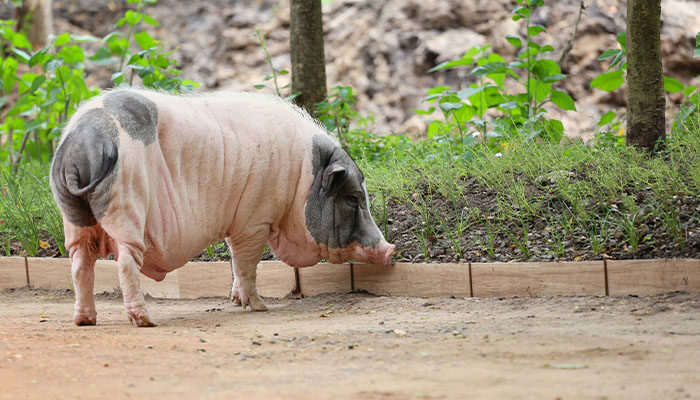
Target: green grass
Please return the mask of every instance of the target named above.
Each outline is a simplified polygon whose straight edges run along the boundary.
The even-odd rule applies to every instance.
[[[515,135],[508,139],[505,151],[498,153],[486,146],[471,147],[468,157],[453,155],[449,147],[433,142],[411,144],[405,140],[373,157],[355,156],[366,177],[368,188],[373,195],[372,210],[381,229],[388,235],[393,206],[405,207],[405,217],[413,220],[410,232],[418,252],[428,260],[431,244],[443,240],[460,259],[475,249],[492,260],[497,240],[506,240],[522,260],[538,254],[550,254],[557,258],[565,257],[566,243],[578,241],[585,243],[596,254],[603,253],[613,237],[622,240],[632,253],[643,243],[663,240],[681,248],[686,244],[688,221],[700,224],[697,211],[688,212],[678,205],[685,199],[700,194],[700,126],[696,125],[672,135],[664,152],[655,157],[626,146],[590,147],[574,140],[559,145],[534,142]],[[61,216],[53,200],[49,185],[47,164],[26,163],[14,175],[7,172],[0,174],[0,251],[5,255],[12,255],[11,245],[19,243],[27,255],[34,256],[50,237],[64,254]],[[664,239],[647,235],[648,226],[661,226],[665,234]],[[532,249],[533,236],[545,237],[546,248]]]
[[[667,235],[678,246],[683,247],[686,234],[683,221],[698,220],[697,211],[687,212],[679,209],[680,199],[698,196],[700,189],[700,127],[696,124],[683,131],[676,131],[667,142],[665,151],[654,157],[628,146],[590,147],[574,140],[559,144],[537,143],[514,135],[508,139],[506,150],[499,154],[485,146],[471,149],[470,157],[456,157],[432,147],[417,151],[394,150],[382,162],[358,156],[358,162],[368,181],[368,189],[375,194],[373,209],[380,225],[386,224],[384,212],[378,212],[389,198],[412,207],[422,223],[417,225],[415,231],[423,248],[429,235],[443,237],[453,244],[453,251],[460,253],[466,250],[454,239],[465,235],[465,225],[482,233],[476,240],[480,251],[493,257],[494,233],[504,235],[520,252],[522,260],[530,257],[529,239],[532,232],[541,232],[548,237],[549,248],[540,250],[561,258],[564,254],[564,242],[584,238],[595,255],[603,252],[612,237],[620,235],[633,252],[645,240],[651,240],[641,228],[647,225],[660,224]],[[471,187],[496,199],[492,204],[479,204],[479,197],[470,192]],[[445,217],[445,208],[457,210],[462,206],[471,210],[466,219],[456,211],[449,217]],[[435,206],[439,198],[447,205],[440,208]],[[462,182],[473,181],[471,186]]]
[[[57,243],[60,253],[65,255],[63,227],[61,216],[53,199],[48,178],[49,164],[25,163],[15,173],[3,172],[0,176],[0,233],[3,255],[11,256],[10,245],[13,241],[19,242],[28,256],[35,256],[42,246],[46,247],[46,242],[41,238],[51,238]]]

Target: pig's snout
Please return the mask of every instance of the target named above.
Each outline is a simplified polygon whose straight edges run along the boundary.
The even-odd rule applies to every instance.
[[[377,245],[376,249],[369,249],[368,252],[369,259],[372,263],[385,266],[389,266],[392,253],[394,252],[396,246],[387,242],[383,240]]]

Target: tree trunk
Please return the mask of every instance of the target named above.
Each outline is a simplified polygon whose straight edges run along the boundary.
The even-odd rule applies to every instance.
[[[628,55],[627,77],[628,85],[627,97],[628,115],[627,144],[646,148],[653,152],[658,140],[666,139],[665,124],[665,103],[660,45],[661,22],[660,15],[661,9],[660,0],[627,0],[627,43]]]
[[[296,98],[296,103],[311,113],[314,109],[314,104],[325,99],[327,94],[325,66],[324,44],[322,20],[321,0],[291,0],[290,6],[291,10],[290,17],[290,44],[292,71],[292,93],[301,92],[300,96]]]
[[[28,37],[30,42],[35,49],[45,47],[48,43],[48,38],[53,32],[53,0],[24,0],[21,7],[17,8],[17,31],[21,30],[25,22],[28,15],[32,15],[32,22],[28,32]]]

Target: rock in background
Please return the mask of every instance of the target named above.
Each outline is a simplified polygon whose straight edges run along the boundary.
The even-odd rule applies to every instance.
[[[470,47],[488,43],[509,61],[516,52],[503,38],[510,33],[524,37],[523,23],[511,21],[512,0],[336,0],[324,7],[324,21],[328,86],[345,85],[357,89],[360,110],[374,115],[376,120],[374,130],[381,133],[402,132],[420,136],[426,125],[412,110],[427,107],[419,102],[430,87],[445,84],[460,89],[474,82],[465,69],[426,74],[427,70],[440,62],[459,57]],[[254,36],[257,28],[267,35],[267,45],[276,68],[290,69],[289,52],[289,0],[221,0],[191,1],[161,0],[148,10],[162,25],[152,30],[156,38],[165,41],[170,48],[179,47],[175,54],[186,78],[201,82],[205,90],[230,89],[252,90],[269,72],[263,53]],[[570,76],[557,86],[569,92],[576,101],[579,112],[553,112],[564,121],[568,135],[588,137],[595,131],[595,122],[603,112],[624,107],[624,89],[611,93],[589,90],[589,82],[605,68],[595,59],[606,49],[616,47],[615,34],[625,29],[626,9],[624,0],[587,0],[575,45],[564,62],[563,69]],[[665,73],[687,84],[700,75],[700,63],[692,58],[696,32],[700,31],[700,2],[692,0],[662,0],[662,47]],[[56,32],[70,31],[103,36],[112,30],[115,22],[127,6],[123,1],[101,0],[55,0]],[[547,27],[546,41],[557,49],[553,56],[558,59],[573,31],[579,7],[579,0],[550,0],[533,15],[533,21]],[[669,115],[681,97],[675,94],[669,98]],[[108,83],[109,73],[98,75],[101,87]]]

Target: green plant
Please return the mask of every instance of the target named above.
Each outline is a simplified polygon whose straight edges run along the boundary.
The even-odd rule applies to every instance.
[[[495,241],[496,237],[495,235],[495,231],[493,227],[486,217],[484,219],[485,223],[486,235],[485,247],[488,254],[492,260],[495,256]]]
[[[47,247],[48,243],[41,241],[42,234],[54,239],[61,254],[65,254],[62,218],[54,202],[48,182],[48,164],[32,162],[21,164],[17,171],[13,173],[5,170],[0,176],[0,233],[2,237],[0,242],[6,255],[10,255],[10,244],[14,241],[19,242],[28,255],[36,255],[40,247]]]
[[[152,17],[144,10],[144,6],[156,4],[156,0],[126,0],[130,4],[135,5],[135,9],[126,11],[124,15],[116,24],[117,28],[126,27],[126,33],[118,30],[108,34],[101,41],[102,45],[90,59],[98,65],[107,65],[114,66],[114,72],[111,77],[116,86],[131,86],[134,82],[135,77],[139,77],[144,87],[154,88],[169,91],[191,91],[200,84],[189,80],[185,80],[180,77],[182,71],[177,67],[177,63],[172,57],[173,51],[166,51],[162,42],[153,38],[146,30],[141,28],[142,23],[152,26],[159,26],[158,21]]]
[[[700,125],[700,88],[693,85],[683,87],[683,102],[677,115],[673,122],[673,130],[674,134],[678,133],[681,131],[687,131],[691,129],[696,128]],[[700,58],[700,31],[696,35],[696,45],[694,51],[694,58]]]
[[[228,246],[224,241],[221,241],[210,245],[206,247],[205,251],[210,258],[214,258],[218,254],[224,258],[230,258],[231,256]]]
[[[505,37],[512,46],[520,49],[516,59],[508,64],[503,57],[490,51],[490,45],[473,47],[459,59],[444,62],[427,71],[432,72],[466,66],[474,66],[469,73],[478,81],[459,91],[446,86],[431,88],[423,101],[434,102],[444,115],[444,121],[431,121],[427,133],[429,139],[448,138],[460,145],[455,149],[463,152],[465,148],[481,143],[488,143],[492,148],[502,150],[504,141],[515,133],[527,140],[537,138],[558,144],[563,135],[563,124],[558,120],[548,118],[544,104],[551,103],[564,110],[576,111],[574,100],[566,93],[553,87],[565,77],[556,61],[546,58],[555,49],[550,45],[543,45],[536,41],[537,36],[547,31],[543,26],[532,23],[530,18],[535,8],[544,4],[542,0],[520,0],[513,12],[513,21],[525,20],[525,39],[511,35]],[[522,92],[510,93],[505,84],[508,78],[522,85]],[[436,110],[433,106],[426,110],[414,110],[419,114],[430,114]],[[489,110],[494,110],[496,117],[487,118]],[[457,132],[459,136],[454,138],[451,132]]]
[[[593,222],[592,226],[588,229],[588,237],[591,244],[591,248],[594,254],[597,255],[603,252],[605,244],[609,239],[612,233],[610,220],[609,222],[611,209],[606,210],[608,211],[596,212],[597,217]]]
[[[324,101],[315,104],[315,115],[329,132],[335,132],[339,140],[342,147],[347,150],[352,143],[350,142],[365,141],[367,139],[362,137],[364,132],[362,129],[374,122],[373,117],[361,115],[356,109],[356,95],[351,87],[339,86],[334,86]],[[354,130],[354,135],[351,136],[351,123],[354,123],[359,129]],[[358,141],[357,135],[361,136]]]
[[[24,33],[13,31],[14,21],[0,21],[0,66],[2,71],[0,78],[0,107],[5,106],[0,127],[0,134],[7,138],[7,149],[0,150],[0,160],[8,163],[12,170],[16,171],[21,161],[39,160],[45,163],[49,160],[61,131],[67,120],[82,101],[97,94],[98,90],[88,88],[84,80],[85,54],[79,44],[93,39],[89,37],[64,34],[58,36],[45,48],[32,52],[31,47]]]
[[[271,56],[268,51],[265,40],[265,34],[258,29],[256,29],[255,36],[265,55],[265,59],[271,71],[271,74],[266,75],[263,80],[264,81],[272,80],[276,95],[290,101],[297,97],[302,93],[298,91],[283,97],[282,90],[289,88],[291,86],[291,82],[290,82],[280,87],[279,80],[280,76],[289,74],[289,71],[283,69],[279,70],[274,67]],[[267,88],[267,84],[258,84],[254,86],[257,90]]]
[[[524,220],[520,219],[518,221],[514,221],[517,226],[517,233],[512,232],[509,227],[505,226],[501,229],[504,234],[509,238],[522,253],[522,259],[525,260],[529,259],[532,255],[530,247],[528,224]]]
[[[607,72],[598,74],[590,83],[590,87],[610,92],[618,89],[625,82],[625,72],[627,69],[627,39],[626,32],[623,31],[617,34],[617,41],[620,46],[620,49],[606,49],[598,58],[599,61],[611,59]],[[667,92],[672,93],[683,91],[685,87],[681,82],[674,78],[664,76],[664,87]]]
[[[12,171],[16,171],[21,162],[31,161],[48,162],[56,145],[62,129],[80,104],[101,91],[97,88],[88,87],[85,74],[86,62],[93,62],[99,66],[115,66],[112,79],[116,85],[129,85],[137,75],[144,86],[166,90],[187,91],[199,84],[181,78],[171,52],[164,51],[162,43],[154,39],[140,27],[141,22],[151,25],[159,24],[142,9],[146,4],[154,4],[156,0],[129,0],[130,4],[135,4],[136,10],[127,10],[116,27],[128,26],[128,33],[114,32],[101,39],[101,45],[93,56],[87,57],[82,46],[87,42],[97,42],[95,37],[64,33],[52,38],[50,43],[44,48],[33,51],[25,33],[14,31],[14,21],[0,21],[0,121],[0,135],[6,137],[7,148],[0,149],[0,161],[4,161]],[[131,50],[137,46],[139,51]]]
[[[551,238],[549,241],[552,253],[555,257],[562,258],[565,256],[564,234],[560,231],[556,229],[552,229],[550,234]]]
[[[461,243],[462,238],[464,231],[468,226],[463,212],[458,212],[460,213],[455,213],[455,222],[452,230],[446,220],[446,219],[440,216],[437,216],[443,231],[447,236],[455,251],[458,255],[460,259],[464,259],[464,254],[462,250]]]
[[[611,92],[620,88],[625,83],[627,66],[627,41],[626,32],[622,31],[616,36],[620,48],[606,50],[598,57],[599,61],[611,60],[606,71],[599,74],[590,82],[590,88]],[[689,117],[699,119],[698,103],[700,103],[700,92],[697,87],[692,85],[686,86],[677,79],[663,75],[664,88],[667,93],[683,93],[683,102],[673,124],[673,130],[683,129],[684,124]],[[601,118],[598,124],[599,127],[609,126],[611,129],[601,131],[596,138],[596,146],[615,146],[624,145],[625,141],[624,134],[625,130],[622,121],[614,111],[608,111]],[[696,36],[696,45],[694,57],[698,57],[698,49],[700,49],[700,31]]]

